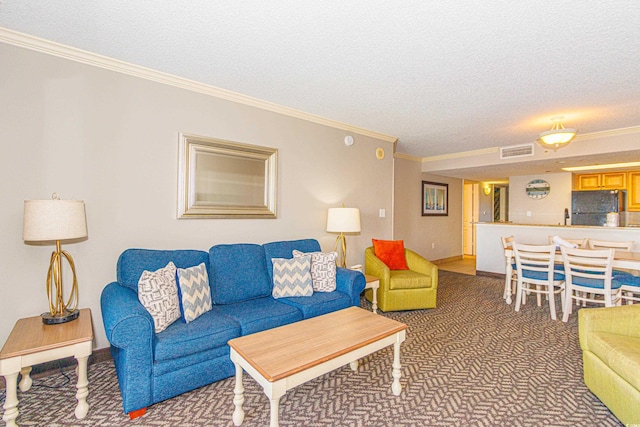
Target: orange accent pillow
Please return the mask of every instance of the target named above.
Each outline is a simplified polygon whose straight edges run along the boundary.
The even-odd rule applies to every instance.
[[[392,270],[407,270],[409,269],[407,265],[406,260],[403,240],[390,241],[388,240],[380,240],[372,239],[374,250],[374,254],[380,259]]]

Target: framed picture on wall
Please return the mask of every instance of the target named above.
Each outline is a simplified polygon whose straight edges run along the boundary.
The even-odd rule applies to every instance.
[[[448,184],[425,181],[422,181],[422,216],[448,216]]]

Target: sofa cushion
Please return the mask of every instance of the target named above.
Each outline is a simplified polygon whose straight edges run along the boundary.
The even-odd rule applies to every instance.
[[[405,253],[404,244],[404,240],[397,240],[393,241],[385,240],[372,239],[372,244],[373,242],[375,256],[385,263],[391,270],[408,270]]]
[[[209,276],[212,294],[213,304],[231,304],[271,295],[272,283],[268,270],[263,247],[255,244],[231,244],[229,245],[217,245],[210,248],[209,253],[210,272]]]
[[[337,251],[327,253],[321,252],[316,252],[306,253],[296,250],[292,251],[294,258],[307,255],[311,255],[311,276],[313,284],[313,292],[333,292],[336,288],[336,267]]]
[[[120,284],[130,288],[137,292],[138,288],[138,282],[144,270],[154,271],[166,266],[170,261],[178,268],[186,268],[198,265],[203,262],[208,265],[209,256],[207,252],[196,250],[163,250],[141,249],[126,249],[120,256],[117,263],[117,280]]]
[[[342,309],[347,308],[351,305],[351,298],[346,294],[338,290],[333,292],[318,292],[308,297],[301,297],[281,298],[278,301],[296,308],[301,311],[305,319],[325,314]]]
[[[178,290],[179,290],[182,315],[185,322],[188,323],[194,320],[202,314],[210,310],[212,306],[206,263],[202,263],[196,266],[185,269],[177,268],[178,284]]]
[[[273,269],[270,260],[273,258],[282,258],[289,259],[293,257],[293,250],[297,250],[301,252],[316,252],[321,251],[318,241],[314,239],[300,239],[302,240],[280,241],[267,243],[263,245],[265,256],[267,262],[268,274],[271,279],[273,276]]]
[[[246,335],[264,330],[269,329],[298,321],[303,319],[302,313],[294,307],[277,301],[271,297],[266,297],[242,302],[234,304],[223,305],[214,307],[220,312],[230,317],[240,324],[242,335]]]
[[[180,318],[180,311],[176,280],[176,266],[170,261],[166,266],[155,271],[143,271],[138,284],[138,298],[140,302],[150,314],[154,322],[154,329],[156,333],[163,331],[171,324]]]
[[[593,331],[588,334],[589,350],[592,352],[615,372],[634,387],[640,390],[640,363],[640,338],[604,332]]]
[[[311,264],[311,255],[289,259],[277,258],[271,258],[274,274],[273,279],[274,285],[272,294],[273,298],[292,297],[311,296],[313,293],[313,287],[310,268]]]
[[[430,277],[410,270],[391,270],[390,277],[389,289],[416,289],[428,287],[431,287],[431,282]]]
[[[240,324],[224,314],[215,307],[203,314],[197,319],[191,323],[176,322],[157,335],[154,342],[155,347],[154,356],[155,361],[161,361],[180,358],[204,351],[206,351],[220,347],[226,347],[229,340],[241,336]]]

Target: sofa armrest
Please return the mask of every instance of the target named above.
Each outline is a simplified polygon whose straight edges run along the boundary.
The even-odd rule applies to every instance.
[[[113,281],[104,288],[101,297],[101,308],[103,321],[107,338],[112,345],[121,348],[136,346],[148,347],[151,352],[154,333],[154,323],[152,317],[139,301],[136,293],[132,290]]]
[[[390,279],[390,269],[383,261],[376,257],[372,246],[365,250],[365,273],[378,277],[380,280],[380,289],[387,289],[389,285]]]
[[[132,290],[113,281],[103,289],[101,297],[101,307],[103,321],[107,338],[112,346],[112,353],[123,400],[123,408],[125,413],[145,408],[153,403],[152,379],[153,375],[153,343],[155,335],[153,319],[139,301],[136,293]]]
[[[604,332],[627,336],[640,337],[640,304],[602,308],[584,308],[578,311],[579,337],[582,350],[589,350],[589,345],[588,336],[590,332]]]
[[[366,281],[363,274],[361,272],[338,267],[336,269],[336,290],[337,290],[346,294],[351,298],[351,304],[354,306],[360,306],[360,295],[366,285]]]
[[[412,271],[431,277],[432,285],[435,288],[437,288],[438,280],[438,267],[420,255],[413,251],[409,249],[405,249],[405,255],[408,267]]]

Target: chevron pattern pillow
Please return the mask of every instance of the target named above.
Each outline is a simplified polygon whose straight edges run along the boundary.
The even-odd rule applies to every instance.
[[[184,269],[180,268],[177,269],[178,275],[178,283],[180,288],[183,317],[186,323],[191,322],[207,311],[211,310],[212,306],[211,294],[210,289],[206,265],[202,263],[197,266]]]
[[[278,258],[271,259],[273,266],[273,277],[274,287],[271,295],[275,298],[305,296],[311,296],[313,293],[313,286],[310,272],[311,258],[310,254],[297,258],[288,259]]]
[[[161,332],[180,317],[180,313],[177,290],[176,277],[176,266],[170,261],[166,266],[153,272],[144,270],[138,282],[138,298],[141,303],[147,310],[153,318],[155,333]]]
[[[336,266],[337,252],[328,252],[330,253],[316,252],[304,253],[297,250],[292,251],[294,258],[300,257],[306,255],[311,255],[311,265],[310,269],[314,292],[333,292],[336,288]]]

